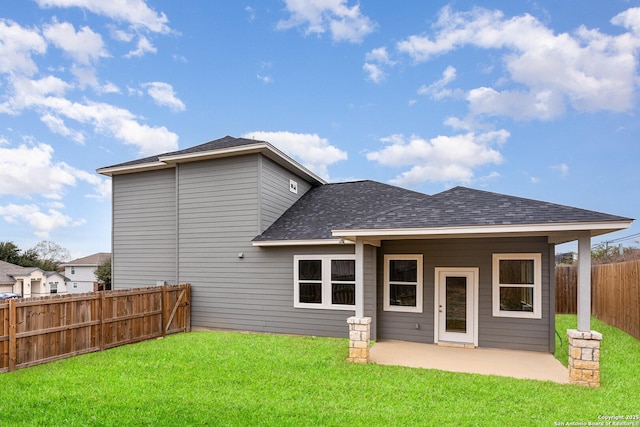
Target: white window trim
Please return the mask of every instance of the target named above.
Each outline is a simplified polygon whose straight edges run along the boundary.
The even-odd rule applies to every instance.
[[[492,285],[493,317],[499,317],[538,319],[542,319],[542,253],[494,253],[492,265]],[[499,283],[499,262],[502,260],[534,260],[533,307],[533,312],[504,311],[500,309],[500,294],[499,289],[503,285]],[[530,287],[533,285],[505,284],[503,286],[516,287]]]
[[[384,273],[383,310],[386,311],[402,312],[419,313],[423,312],[423,254],[388,254],[384,256]],[[390,260],[413,260],[417,261],[416,303],[415,307],[391,305],[389,301],[390,297],[389,264]]]
[[[355,254],[331,254],[329,255],[294,255],[294,308],[301,308],[322,309],[337,310],[355,310],[355,305],[332,304],[331,260],[356,260]],[[299,277],[298,273],[300,260],[321,260],[322,264],[322,304],[310,303],[303,303],[299,301]]]

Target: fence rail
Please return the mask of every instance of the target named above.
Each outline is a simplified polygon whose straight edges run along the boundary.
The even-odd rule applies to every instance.
[[[602,321],[619,328],[640,340],[640,260],[618,263],[592,266],[591,275],[591,313]],[[562,313],[575,314],[577,307],[577,275],[575,267],[557,267],[556,272],[556,313]]]
[[[0,314],[3,323],[0,338],[0,372],[7,372],[85,353],[99,351],[121,345],[137,342],[175,333],[190,331],[190,284],[157,287],[44,297],[21,300],[10,300],[0,303]]]

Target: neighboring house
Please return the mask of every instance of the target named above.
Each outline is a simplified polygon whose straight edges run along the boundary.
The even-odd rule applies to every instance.
[[[84,293],[97,291],[98,285],[95,273],[97,267],[112,258],[110,253],[96,253],[94,254],[80,258],[61,264],[60,267],[64,267],[64,275],[68,278],[67,289],[69,293]]]
[[[160,281],[192,284],[192,325],[210,328],[343,337],[348,336],[347,318],[371,317],[371,338],[553,352],[555,346],[554,301],[554,245],[578,239],[581,265],[589,265],[591,237],[630,227],[632,219],[560,205],[459,187],[432,196],[372,181],[329,184],[267,142],[226,137],[194,147],[99,169],[99,173],[113,177],[112,281],[114,288],[144,287]],[[584,329],[584,312],[577,319]]]
[[[66,278],[61,274],[57,272],[48,272],[36,267],[24,267],[12,264],[4,261],[0,261],[0,292],[13,292],[23,297],[42,296],[53,294],[63,294],[67,292],[67,288],[65,282]]]

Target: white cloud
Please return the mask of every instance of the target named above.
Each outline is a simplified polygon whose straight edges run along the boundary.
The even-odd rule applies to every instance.
[[[425,95],[437,100],[447,97],[452,96],[453,92],[449,89],[444,89],[448,84],[456,79],[457,71],[453,66],[449,66],[443,71],[441,79],[429,85],[424,85],[419,88],[418,94]]]
[[[36,73],[38,68],[31,56],[33,54],[43,54],[46,52],[47,44],[40,34],[38,30],[25,28],[14,22],[9,20],[0,18],[0,72],[5,73],[16,73],[28,75],[32,75]]]
[[[246,6],[244,10],[247,12],[248,16],[248,21],[252,23],[255,19],[256,18],[256,14],[255,9],[249,6]]]
[[[298,160],[306,167],[325,179],[329,179],[328,167],[336,162],[347,159],[347,153],[330,144],[328,140],[315,134],[309,134],[295,133],[284,131],[275,132],[259,131],[245,133],[242,137],[265,141],[269,142],[285,153],[292,156]]]
[[[631,8],[617,15],[609,21],[613,24],[624,27],[630,30],[636,34],[640,34],[640,7],[634,7],[636,8]]]
[[[263,75],[259,73],[256,76],[258,80],[262,81],[265,84],[269,84],[273,83],[273,79],[271,76],[267,75]]]
[[[14,148],[8,147],[0,147],[0,195],[14,195],[19,197],[40,196],[52,200],[62,200],[68,187],[75,187],[79,182],[85,182],[94,187],[95,195],[100,197],[105,195],[104,184],[105,179],[94,174],[74,168],[63,162],[54,162],[53,157],[53,146],[41,143],[31,146],[24,144]]]
[[[57,95],[61,95],[68,85],[57,78],[50,77],[40,80],[30,80],[25,78],[13,80],[14,90],[14,96],[7,103],[7,108],[15,113],[27,108],[38,110],[44,115],[48,112],[58,117],[65,117],[83,124],[90,124],[96,132],[106,135],[115,137],[126,144],[136,146],[141,156],[176,150],[178,145],[178,136],[163,126],[155,127],[140,123],[139,118],[128,110],[109,104],[90,101],[75,102]]]
[[[366,15],[362,15],[358,3],[350,8],[347,4],[347,0],[285,0],[286,8],[291,15],[288,19],[279,21],[277,25],[277,29],[284,30],[300,26],[305,27],[304,31],[305,35],[315,34],[320,35],[327,31],[331,33],[332,41],[346,41],[354,43],[359,43],[375,29],[375,23],[369,19]]]
[[[157,105],[170,107],[169,108],[174,111],[184,111],[186,108],[185,104],[178,98],[171,84],[164,82],[150,82],[142,84],[142,87],[146,89],[149,96],[151,96]]]
[[[491,88],[481,87],[468,92],[467,98],[470,112],[474,115],[510,116],[516,119],[534,119],[549,120],[560,116],[565,110],[565,105],[561,96],[558,92],[551,90],[533,91],[529,92],[525,91],[497,91]]]
[[[368,63],[363,64],[363,69],[366,73],[368,79],[375,83],[379,83],[383,81],[387,76],[386,72],[381,69],[381,67],[376,64]]]
[[[129,51],[125,56],[126,58],[139,57],[143,56],[147,53],[151,53],[156,54],[157,50],[153,45],[150,40],[143,36],[140,36],[136,45],[136,49]]]
[[[379,47],[367,52],[365,56],[365,64],[363,65],[363,69],[367,74],[367,79],[375,83],[381,83],[387,76],[386,68],[393,66],[397,63],[391,60],[388,52],[385,47]]]
[[[403,167],[411,167],[390,182],[398,185],[413,186],[425,182],[459,182],[468,183],[474,179],[475,170],[487,164],[501,164],[503,155],[494,147],[500,147],[510,136],[506,130],[501,130],[478,134],[472,132],[453,136],[440,136],[427,140],[417,136],[412,136],[408,139],[401,135],[393,135],[381,140],[387,145],[380,150],[368,153],[367,159],[386,166]]]
[[[47,113],[41,116],[41,121],[47,125],[47,126],[52,132],[60,135],[69,137],[79,144],[84,144],[85,140],[82,132],[76,131],[67,127],[62,119],[50,113]]]
[[[561,163],[556,165],[551,166],[552,169],[557,171],[560,175],[561,177],[565,177],[569,175],[569,166],[565,163]]]
[[[34,234],[41,238],[48,238],[50,233],[54,230],[63,227],[78,226],[87,222],[83,219],[75,220],[56,209],[50,208],[44,212],[40,210],[39,206],[32,204],[24,205],[8,204],[10,205],[0,206],[0,215],[8,222],[12,224],[16,224],[20,222],[26,222],[35,230]]]
[[[380,47],[373,49],[365,55],[365,60],[370,62],[374,62],[391,65],[395,64],[395,61],[392,61],[386,48],[384,47]]]
[[[636,81],[636,52],[640,45],[640,12],[635,8],[618,15],[612,19],[612,23],[632,29],[634,33],[625,33],[615,36],[581,27],[571,34],[566,33],[556,34],[535,18],[529,15],[506,18],[502,12],[478,8],[465,12],[453,12],[448,6],[441,10],[434,28],[435,36],[413,35],[398,43],[396,48],[418,62],[428,61],[435,57],[466,46],[471,46],[483,49],[497,49],[503,52],[502,57],[508,77],[507,82],[515,87],[501,91],[484,87],[471,90],[468,97],[471,113],[510,116],[517,119],[552,119],[564,113],[567,104],[578,111],[627,111],[632,108]]]
[[[88,27],[83,27],[77,32],[72,24],[67,22],[59,23],[54,20],[53,24],[43,26],[43,35],[56,46],[64,51],[80,64],[87,65],[94,63],[100,58],[109,56],[105,48],[101,35],[94,32]]]
[[[110,0],[106,1],[102,0],[35,0],[41,8],[51,8],[56,7],[60,8],[77,7],[85,9],[97,15],[102,15],[121,22],[125,22],[135,28],[141,29],[145,29],[152,32],[165,34],[170,32],[166,15],[162,12],[158,13],[149,7],[144,0]]]

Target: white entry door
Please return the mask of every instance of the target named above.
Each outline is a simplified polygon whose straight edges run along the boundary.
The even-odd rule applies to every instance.
[[[477,346],[478,276],[478,268],[436,268],[435,276],[435,341]]]

